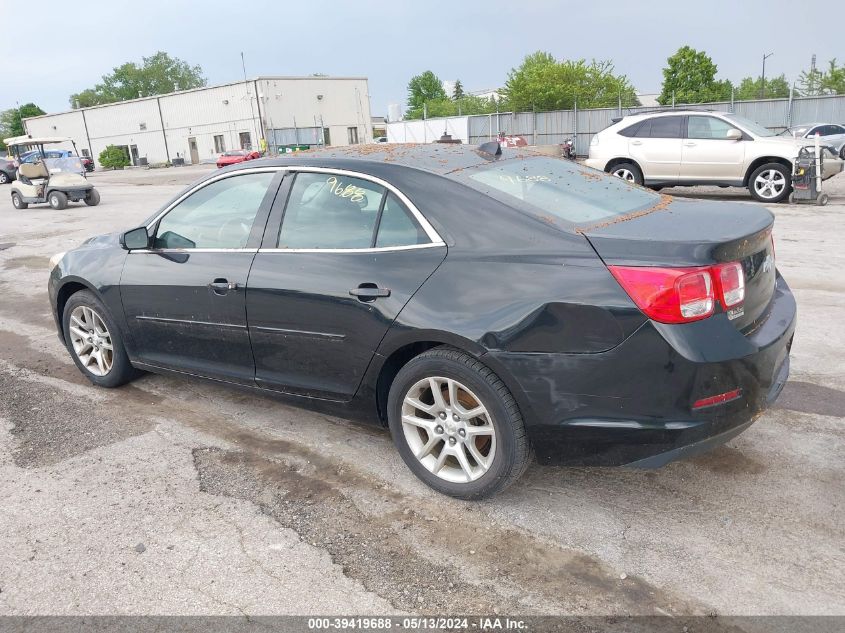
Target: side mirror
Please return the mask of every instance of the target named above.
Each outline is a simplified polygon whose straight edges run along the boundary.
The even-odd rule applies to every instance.
[[[741,131],[735,128],[732,128],[727,131],[726,136],[727,139],[736,141],[741,140],[743,136]]]
[[[146,227],[139,227],[126,232],[120,236],[120,243],[123,248],[127,250],[144,249],[149,247],[150,238]]]

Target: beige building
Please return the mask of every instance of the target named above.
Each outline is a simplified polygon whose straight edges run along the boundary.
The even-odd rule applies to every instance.
[[[367,78],[360,77],[260,77],[255,79],[29,118],[24,121],[27,133],[34,136],[65,136],[73,138],[81,154],[96,158],[109,144],[123,147],[133,164],[153,164],[182,159],[187,164],[211,161],[224,151],[248,148],[260,149],[264,138],[271,153],[289,145],[344,145],[371,142],[373,137]]]

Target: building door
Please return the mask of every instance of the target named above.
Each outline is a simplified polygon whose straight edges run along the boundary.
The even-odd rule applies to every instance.
[[[197,145],[195,137],[189,137],[188,139],[190,155],[191,163],[195,164],[199,163],[199,158]]]
[[[324,126],[323,131],[323,144],[326,146],[331,146],[330,128]]]
[[[137,145],[131,145],[130,148],[131,157],[130,159],[133,166],[138,166],[139,162],[139,154],[138,150]]]

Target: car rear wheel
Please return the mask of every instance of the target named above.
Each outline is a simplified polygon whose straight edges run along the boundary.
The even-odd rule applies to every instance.
[[[23,210],[28,208],[28,203],[24,202],[22,198],[18,192],[12,192],[12,204],[16,209]]]
[[[624,180],[640,185],[642,185],[644,181],[642,173],[638,166],[632,163],[622,163],[615,165],[608,170],[608,173],[621,178]]]
[[[778,163],[769,163],[761,166],[754,171],[749,178],[748,189],[753,198],[759,201],[769,203],[777,203],[787,198],[791,191],[791,174],[787,167]]]
[[[105,387],[118,387],[132,380],[139,372],[133,368],[126,353],[120,333],[109,312],[100,299],[90,291],[84,290],[72,295],[65,305],[62,322],[66,345],[75,363],[82,373],[94,384]]]
[[[97,206],[100,202],[100,195],[96,189],[91,189],[84,199],[85,204],[89,206]]]
[[[400,370],[391,387],[388,402],[388,416],[391,433],[401,457],[418,478],[437,491],[460,499],[480,499],[494,495],[518,479],[530,463],[531,453],[521,414],[511,393],[494,372],[473,357],[456,349],[440,347],[428,351],[411,360]]]
[[[6,184],[11,181],[9,177],[5,172],[1,171],[0,170],[0,184]]]
[[[66,208],[68,204],[68,199],[66,195],[62,192],[56,191],[52,191],[48,197],[48,201],[51,207],[56,210],[62,210]]]

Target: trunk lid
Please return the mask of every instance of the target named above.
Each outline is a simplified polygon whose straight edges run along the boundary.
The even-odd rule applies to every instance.
[[[729,313],[730,320],[740,330],[750,329],[764,315],[773,295],[775,283],[774,253],[771,238],[774,215],[763,207],[749,204],[685,200],[663,195],[658,203],[652,207],[578,229],[588,240],[606,265],[673,267],[705,266],[730,262],[740,262],[744,271],[745,297],[743,303]]]

